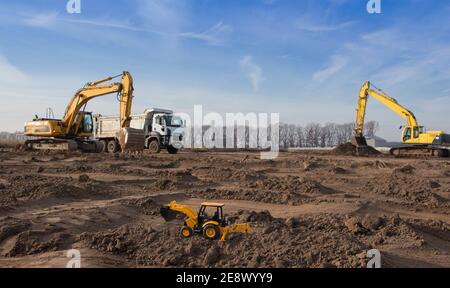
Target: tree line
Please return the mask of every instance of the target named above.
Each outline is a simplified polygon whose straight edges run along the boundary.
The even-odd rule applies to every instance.
[[[280,124],[279,129],[279,147],[283,149],[292,148],[318,148],[333,147],[351,141],[355,127],[354,123],[337,124],[333,123],[322,124],[316,123],[310,123],[304,126],[292,124]],[[211,132],[211,126],[204,126],[196,132],[200,131],[201,135],[195,135],[194,128],[191,127],[191,133],[184,145],[187,147],[218,148],[226,148],[230,149],[237,148],[257,148],[250,143],[261,143],[257,130],[242,126],[236,127],[224,127],[220,129],[222,136],[219,136],[216,131]],[[365,124],[365,133],[366,137],[374,137],[379,127],[378,121],[370,121]],[[226,144],[227,130],[234,129],[234,147],[230,147]],[[204,142],[212,139],[215,144],[209,145]],[[268,135],[272,135],[269,128]],[[242,133],[237,132],[241,129]],[[256,147],[259,148],[267,148],[265,147]]]
[[[294,148],[318,148],[333,147],[350,141],[353,135],[353,131],[355,127],[355,123],[346,123],[342,124],[330,123],[324,124],[314,123],[310,123],[304,126],[292,124],[280,124],[279,131],[279,145],[281,149]],[[243,135],[238,135],[238,128],[234,127],[235,148],[253,148],[250,143],[261,143],[258,138],[257,131],[245,127]],[[216,138],[219,135],[206,135],[211,126],[204,126],[201,130],[203,135],[194,140],[194,128],[192,128],[189,141],[191,145],[186,146],[194,147],[195,140],[203,142],[198,145],[206,148],[213,148],[207,147],[203,141],[204,137]],[[364,130],[366,137],[374,137],[379,128],[379,123],[375,121],[370,121],[365,124]],[[12,140],[23,141],[28,138],[19,132],[15,133],[0,132],[0,139],[5,140]],[[226,135],[227,127],[223,127],[223,136],[219,138],[223,144],[221,148],[226,147]],[[270,131],[267,133],[270,135]]]
[[[352,138],[355,127],[354,123],[337,124],[333,123],[322,124],[316,123],[310,123],[304,126],[291,124],[280,124],[280,148],[305,148],[332,147],[349,142]],[[375,121],[370,121],[365,124],[364,130],[366,137],[374,137],[379,127],[379,123]]]

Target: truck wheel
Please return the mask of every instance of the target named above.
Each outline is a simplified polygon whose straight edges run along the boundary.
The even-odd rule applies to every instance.
[[[103,153],[105,149],[105,143],[101,141],[94,141],[95,147],[95,153]]]
[[[101,153],[106,153],[107,151],[107,141],[105,140],[100,140],[100,142],[102,146]]]
[[[155,154],[160,153],[160,146],[158,141],[156,140],[152,140],[149,145],[149,150],[150,152]]]
[[[219,239],[220,235],[220,230],[217,226],[212,224],[207,224],[203,229],[203,236],[207,239],[211,240],[215,240]]]
[[[107,144],[107,148],[106,148],[108,153],[115,153],[119,151],[119,146],[116,140],[110,140]]]
[[[168,146],[167,149],[168,153],[171,154],[176,154],[178,153],[178,149],[176,149],[176,148],[172,146]]]

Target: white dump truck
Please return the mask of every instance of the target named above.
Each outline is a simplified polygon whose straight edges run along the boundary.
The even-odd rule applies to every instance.
[[[185,127],[182,118],[175,116],[171,110],[153,108],[145,110],[144,114],[131,115],[131,128],[144,130],[145,138],[144,147],[154,153],[159,153],[161,149],[165,149],[171,154],[176,154],[183,146],[184,131]],[[117,116],[110,116],[94,115],[94,137],[103,142],[104,152],[114,153],[120,150],[120,146],[116,134],[120,127],[120,118]]]

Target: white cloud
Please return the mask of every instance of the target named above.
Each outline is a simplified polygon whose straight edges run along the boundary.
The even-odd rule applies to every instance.
[[[265,80],[263,75],[263,71],[262,68],[255,64],[253,60],[252,56],[243,56],[239,62],[239,63],[241,70],[250,80],[254,89],[255,90],[259,90],[260,86],[261,83]]]
[[[58,20],[58,13],[54,12],[49,12],[45,13],[32,15],[24,19],[24,23],[29,26],[36,27],[43,27],[47,28],[55,25]]]
[[[220,22],[215,25],[206,31],[201,33],[190,32],[180,33],[179,36],[181,37],[194,39],[198,40],[203,41],[209,45],[218,46],[224,45],[225,41],[224,37],[228,34],[232,32],[232,30],[231,26],[223,24],[224,23]]]
[[[348,62],[348,58],[342,55],[333,55],[331,58],[331,62],[329,66],[322,70],[318,71],[317,72],[313,74],[313,80],[320,82],[324,81],[328,79],[340,71],[346,66]]]
[[[150,32],[150,31],[135,27],[126,22],[112,21],[114,20],[106,19],[93,20],[87,19],[68,19],[64,21],[66,21],[72,23],[89,25],[102,27],[109,28],[114,28],[133,31],[142,32]]]
[[[336,24],[329,24],[317,23],[316,21],[308,20],[307,18],[303,18],[297,20],[295,25],[297,29],[308,32],[329,32],[341,30],[345,28],[349,27],[356,23],[356,21],[352,21],[344,22]]]
[[[382,69],[378,72],[372,75],[373,79],[381,85],[386,86],[392,86],[419,77],[426,67],[425,63],[421,62],[405,62],[407,63],[402,63],[394,65],[389,65]]]
[[[180,31],[185,21],[186,15],[189,10],[187,1],[173,0],[137,0],[137,11],[141,18],[144,22],[145,28],[161,31],[165,33],[175,33]]]
[[[7,58],[0,54],[0,83],[19,83],[27,79],[27,77],[25,73],[20,70],[20,69],[9,62]]]
[[[77,24],[95,26],[101,28],[107,28],[125,30],[137,32],[156,34],[163,37],[175,39],[180,38],[198,40],[212,46],[222,46],[226,44],[226,37],[233,31],[232,26],[219,22],[203,32],[177,32],[183,29],[177,23],[179,22],[177,9],[168,4],[173,2],[166,0],[164,1],[159,0],[150,2],[142,2],[141,8],[147,11],[153,11],[146,15],[148,18],[143,25],[136,26],[128,21],[120,20],[120,21],[104,17],[92,19],[86,18],[68,18],[61,16],[57,13],[48,12],[43,14],[29,15],[24,16],[23,23],[28,26],[43,28],[56,31],[62,30],[63,25]],[[153,14],[158,15],[154,17],[148,17]]]

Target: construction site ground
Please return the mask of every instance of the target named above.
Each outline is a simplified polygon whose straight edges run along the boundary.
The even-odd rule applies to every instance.
[[[68,249],[78,249],[81,253],[81,267],[366,267],[366,251],[374,249],[381,251],[383,267],[450,267],[450,159],[396,159],[387,155],[375,155],[368,157],[356,157],[328,151],[299,151],[281,153],[276,160],[261,160],[257,152],[182,152],[177,155],[161,154],[122,155],[42,152],[26,152],[5,147],[0,153],[0,267],[66,267]],[[205,240],[199,236],[183,240],[179,235],[182,220],[166,223],[159,214],[159,208],[172,200],[197,207],[205,200],[225,203],[225,212],[230,223],[250,223],[254,229],[251,234],[232,234],[224,243]]]

